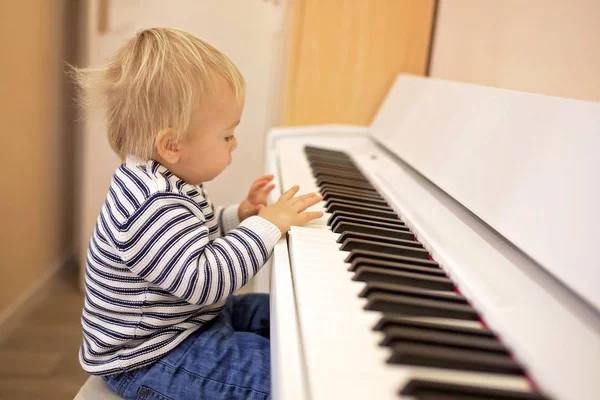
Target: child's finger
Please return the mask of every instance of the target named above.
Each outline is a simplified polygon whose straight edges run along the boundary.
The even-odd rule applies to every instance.
[[[259,189],[267,184],[268,184],[269,180],[264,179],[262,180],[258,179],[260,180],[256,180],[251,186],[251,191]]]
[[[272,184],[263,189],[263,192],[266,194],[270,193],[275,187],[275,184]]]
[[[310,193],[298,196],[292,199],[292,204],[295,205],[308,199],[311,199],[318,195],[316,194],[318,193],[313,192],[311,193]]]
[[[265,180],[267,180],[267,182],[273,180],[274,176],[273,174],[268,174],[270,175],[265,175],[260,177],[255,180],[255,182]]]
[[[323,212],[321,211],[314,211],[312,212],[304,212],[300,214],[299,215],[299,225],[303,225],[311,221],[319,218],[323,216]]]
[[[298,192],[299,188],[299,186],[298,185],[294,185],[283,194],[280,196],[280,200],[289,200]]]
[[[302,212],[306,210],[308,208],[318,203],[322,200],[322,196],[313,194],[309,194],[309,195],[300,196],[299,200],[293,203],[293,205],[297,212]]]

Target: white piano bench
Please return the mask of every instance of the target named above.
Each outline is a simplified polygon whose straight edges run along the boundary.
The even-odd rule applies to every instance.
[[[97,376],[91,376],[85,383],[79,391],[74,399],[75,400],[123,400],[111,390],[101,377]]]

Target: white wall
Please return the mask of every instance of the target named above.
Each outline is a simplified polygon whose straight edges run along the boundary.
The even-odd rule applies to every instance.
[[[88,61],[92,64],[104,63],[112,55],[124,40],[132,36],[140,29],[156,26],[167,26],[185,30],[207,41],[228,55],[240,70],[247,81],[247,93],[245,110],[239,127],[236,132],[240,146],[233,154],[233,163],[220,177],[206,185],[212,200],[217,204],[229,204],[240,201],[246,194],[251,181],[263,173],[263,153],[265,134],[270,127],[279,120],[280,104],[280,86],[283,71],[284,19],[288,8],[286,1],[242,0],[145,0],[111,1],[108,32],[102,35],[97,32],[97,0],[93,0],[88,15]],[[87,245],[100,209],[105,197],[110,178],[119,161],[109,149],[101,120],[96,116],[90,116],[82,145],[82,161],[81,193],[80,260],[84,259]]]
[[[600,1],[596,0],[439,0],[430,74],[435,77],[535,93],[588,100],[600,101]]]

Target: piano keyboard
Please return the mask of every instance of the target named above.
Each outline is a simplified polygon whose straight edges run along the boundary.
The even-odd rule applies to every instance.
[[[300,185],[306,191],[319,191],[324,198],[320,206],[325,216],[302,227],[292,227],[289,240],[301,333],[311,398],[392,398],[437,399],[546,399],[531,384],[522,368],[493,332],[482,324],[478,313],[461,294],[428,252],[346,153],[306,145],[303,169],[313,175]],[[331,382],[360,381],[361,385],[338,385]]]

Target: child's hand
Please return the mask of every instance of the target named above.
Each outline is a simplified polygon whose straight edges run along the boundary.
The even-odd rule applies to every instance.
[[[268,220],[278,227],[284,235],[292,225],[303,225],[310,221],[321,217],[324,212],[304,212],[306,209],[322,200],[322,196],[315,193],[306,194],[301,196],[294,197],[300,188],[296,185],[284,193],[275,204],[261,208],[258,215]]]
[[[270,192],[274,189],[275,185],[271,184],[267,186],[267,184],[273,180],[274,175],[266,175],[255,180],[251,186],[247,198],[242,201],[238,209],[238,217],[240,221],[242,221],[250,216],[257,215],[261,208],[267,205],[267,199]]]

